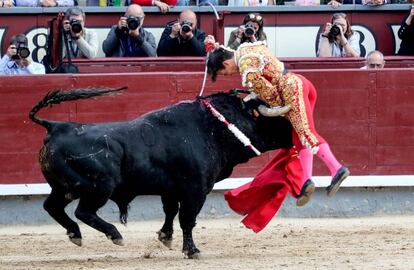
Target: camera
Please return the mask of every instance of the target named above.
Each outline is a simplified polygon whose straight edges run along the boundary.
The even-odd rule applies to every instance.
[[[328,35],[328,39],[331,41],[335,40],[336,37],[340,34],[340,30],[339,25],[338,27],[335,23],[334,26],[333,24]]]
[[[187,33],[193,30],[192,29],[193,24],[191,22],[187,21],[183,21],[180,23],[182,32]]]
[[[248,22],[245,26],[245,30],[244,33],[246,37],[250,37],[254,35],[255,35],[256,31],[253,25],[249,23]]]
[[[131,15],[129,17],[128,15],[127,21],[126,19],[128,29],[131,30],[136,30],[139,26],[140,28],[141,23],[141,20],[135,16]]]
[[[28,47],[23,43],[17,43],[16,46],[17,54],[12,56],[12,59],[16,60],[18,59],[25,58],[29,57],[30,53],[30,51]]]
[[[83,28],[82,27],[81,21],[80,21],[76,19],[71,19],[70,22],[72,32],[77,34],[81,32],[82,32]]]

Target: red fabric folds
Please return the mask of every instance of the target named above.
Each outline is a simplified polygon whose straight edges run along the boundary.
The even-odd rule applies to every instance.
[[[301,186],[301,180],[302,170],[298,156],[296,151],[293,148],[288,150],[286,149],[279,150],[272,160],[266,164],[266,165],[251,182],[245,184],[235,189],[225,192],[224,196],[232,210],[241,215],[246,215],[242,222],[243,224],[257,233],[261,231],[270,221],[277,212],[282,204],[288,192],[296,198],[300,192]]]

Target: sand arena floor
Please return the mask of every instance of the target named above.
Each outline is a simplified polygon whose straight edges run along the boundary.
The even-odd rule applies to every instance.
[[[23,269],[45,269],[49,270],[68,269],[207,269],[370,269],[414,269],[414,216],[386,216],[382,217],[338,219],[297,219],[275,218],[264,231],[258,234],[246,229],[239,223],[240,219],[228,218],[209,220],[199,220],[194,232],[194,241],[202,253],[199,260],[186,260],[181,252],[182,236],[179,226],[175,224],[175,236],[171,251],[156,240],[156,232],[162,225],[162,221],[130,222],[127,227],[116,224],[124,238],[125,246],[115,246],[102,234],[82,224],[83,246],[79,248],[67,240],[64,229],[57,225],[0,227],[0,269],[14,270]]]

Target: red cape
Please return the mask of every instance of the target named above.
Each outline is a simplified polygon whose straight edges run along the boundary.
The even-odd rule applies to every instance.
[[[288,150],[283,149],[278,151],[274,158],[269,162],[266,165],[252,181],[232,190],[225,192],[224,196],[232,210],[241,215],[246,215],[242,222],[247,227],[258,233],[266,226],[277,212],[282,204],[288,192],[295,198],[300,194],[302,170],[301,165],[296,151],[293,148]]]

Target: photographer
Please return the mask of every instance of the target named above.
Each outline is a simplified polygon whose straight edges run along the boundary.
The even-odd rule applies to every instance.
[[[107,57],[145,57],[149,56],[152,57],[156,56],[156,45],[154,36],[149,32],[143,29],[143,24],[145,15],[142,9],[139,5],[133,4],[128,7],[128,8],[124,16],[120,18],[117,25],[113,25],[107,37],[103,43],[103,51]]]
[[[72,58],[96,58],[98,51],[98,35],[94,30],[85,28],[85,20],[86,16],[82,9],[76,7],[68,8],[65,14],[65,19],[63,22],[63,27],[68,39],[69,51]],[[63,51],[64,57],[66,53],[66,49],[64,46]]]
[[[17,0],[13,0],[13,3],[14,1],[16,7],[71,7],[77,5],[77,4],[78,3],[73,0]]]
[[[16,75],[39,74],[45,74],[45,67],[41,64],[34,62],[29,59],[30,53],[28,46],[28,42],[27,38],[24,34],[20,34],[12,37],[8,48],[6,53],[0,61],[0,75]]]
[[[205,33],[197,28],[197,21],[195,13],[190,10],[183,10],[180,14],[179,19],[168,24],[167,25],[163,32],[159,42],[157,52],[158,56],[205,56],[206,54],[204,46]]]
[[[266,35],[263,31],[263,20],[262,16],[258,13],[251,13],[246,15],[243,21],[243,25],[242,25],[237,29],[231,32],[228,42],[227,46],[235,50],[243,43],[247,42],[266,41],[267,39]]]
[[[349,22],[346,17],[346,13],[335,13],[332,17],[331,22],[326,24],[324,32],[320,35],[319,42],[319,47],[318,51],[317,56],[322,57],[360,57],[360,36],[358,32],[352,30],[351,26]]]

